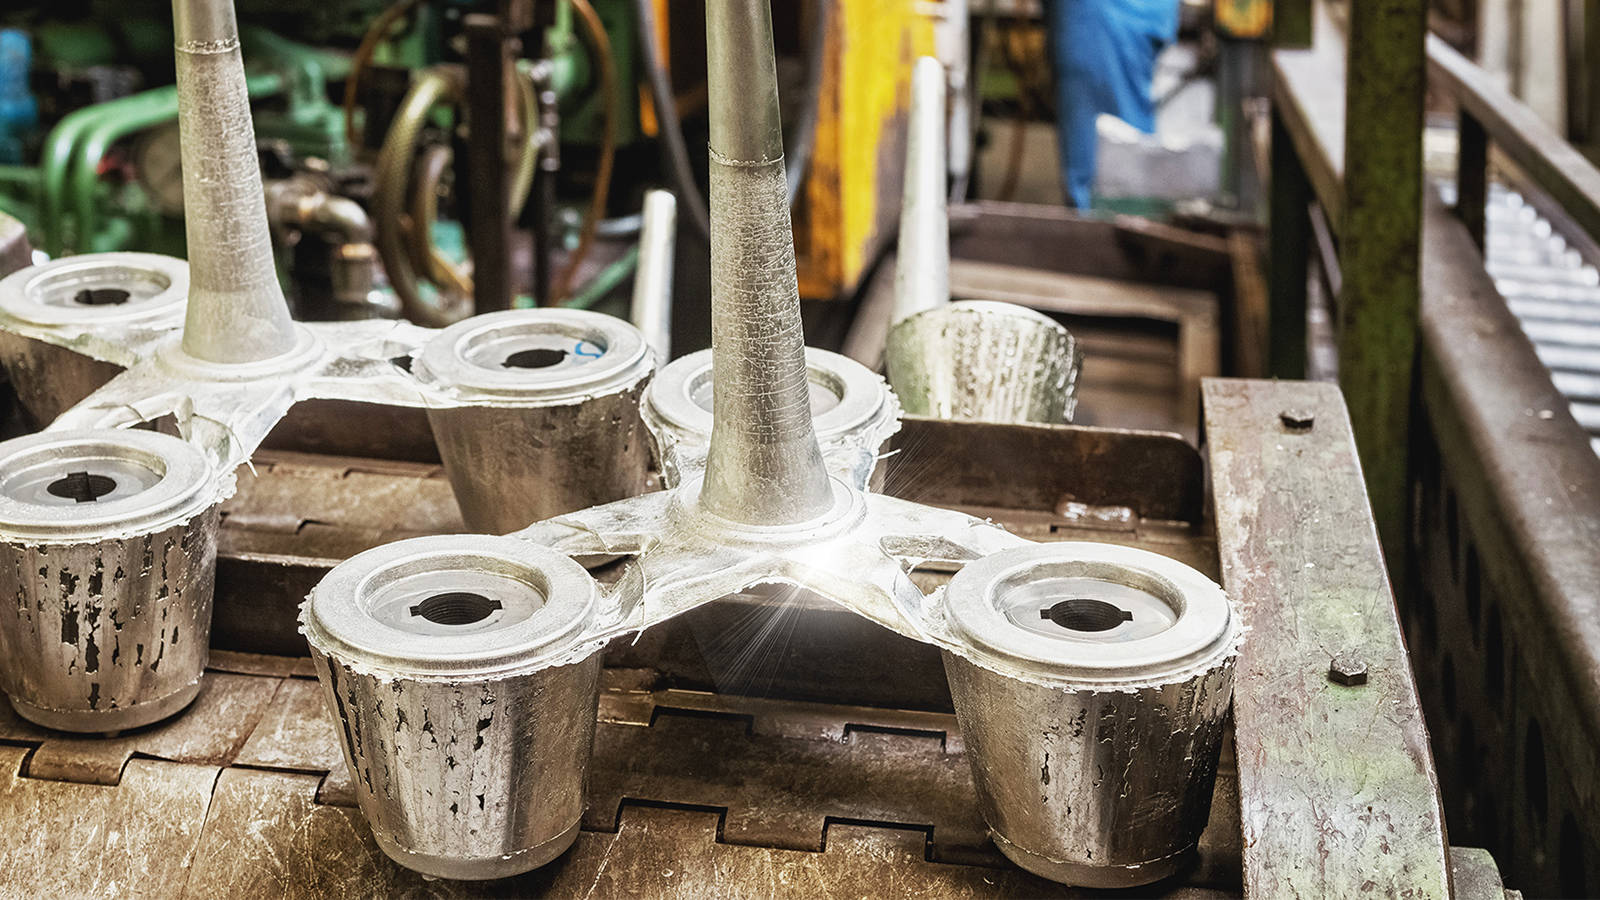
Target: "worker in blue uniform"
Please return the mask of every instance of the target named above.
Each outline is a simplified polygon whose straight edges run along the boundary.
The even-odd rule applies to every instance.
[[[1149,134],[1155,131],[1155,108],[1151,90],[1156,58],[1177,36],[1180,0],[1052,0],[1048,11],[1055,68],[1059,147],[1063,182],[1070,205],[1083,209],[1090,207],[1096,167],[1096,119],[1103,113],[1110,114]]]

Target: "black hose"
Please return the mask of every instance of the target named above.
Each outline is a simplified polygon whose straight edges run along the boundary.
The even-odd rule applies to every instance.
[[[819,116],[820,101],[826,56],[827,37],[833,4],[832,0],[813,0],[812,31],[807,47],[806,80],[800,110],[785,150],[788,200],[791,209],[795,204],[812,159]]]
[[[665,146],[670,177],[689,212],[689,219],[702,236],[709,236],[709,215],[707,201],[698,184],[677,113],[675,96],[656,42],[656,27],[653,0],[635,0],[640,48],[661,137]],[[788,202],[792,208],[795,203],[814,154],[826,57],[826,46],[833,0],[813,0],[812,30],[807,51],[807,75],[801,107],[785,148]]]
[[[659,52],[653,0],[635,0],[641,56],[646,70],[660,135],[666,151],[669,174],[688,213],[689,220],[703,237],[709,238],[710,226],[707,202],[698,185],[685,141],[670,81]]]

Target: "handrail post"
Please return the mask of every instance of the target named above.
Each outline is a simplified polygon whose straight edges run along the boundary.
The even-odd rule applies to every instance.
[[[1462,108],[1458,118],[1457,196],[1455,207],[1456,214],[1462,221],[1481,253],[1485,248],[1486,208],[1488,197],[1488,136],[1483,124],[1468,111]]]
[[[1405,589],[1408,455],[1419,322],[1421,223],[1423,187],[1422,134],[1426,61],[1424,46],[1427,11],[1426,0],[1365,0],[1349,5],[1344,154],[1344,214],[1339,227],[1342,285],[1338,314],[1340,383],[1346,395],[1375,516],[1394,583]]]
[[[1270,296],[1269,315],[1269,371],[1275,378],[1302,379],[1307,374],[1307,285],[1311,235],[1309,208],[1313,195],[1312,186],[1280,113],[1275,109],[1271,116],[1271,174],[1269,196],[1269,248],[1268,271]]]

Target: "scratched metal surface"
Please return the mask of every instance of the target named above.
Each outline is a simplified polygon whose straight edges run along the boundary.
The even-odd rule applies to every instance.
[[[196,897],[515,896],[662,896],[679,893],[727,896],[1075,896],[1012,867],[989,844],[979,818],[963,746],[951,715],[772,700],[653,688],[658,672],[612,668],[601,703],[587,815],[577,846],[550,867],[520,878],[481,884],[430,882],[392,863],[378,851],[348,789],[334,729],[315,681],[296,675],[211,673],[200,705],[172,723],[109,741],[67,740],[0,716],[0,818],[14,837],[0,843],[0,896],[135,895]],[[1222,774],[1199,865],[1155,895],[1192,898],[1237,895],[1239,854],[1235,779],[1229,766]],[[223,657],[224,666],[271,669],[264,661]],[[275,671],[298,671],[287,661]]]
[[[1417,693],[1342,400],[1332,384],[1208,380],[1203,389],[1223,582],[1243,606],[1250,629],[1235,673],[1234,724],[1239,763],[1247,893],[1253,897],[1452,896],[1438,783]],[[1360,687],[1335,684],[1329,678],[1330,663],[1338,654],[1354,654],[1366,665],[1370,680]],[[1310,416],[1309,428],[1286,424],[1282,412],[1297,421]]]

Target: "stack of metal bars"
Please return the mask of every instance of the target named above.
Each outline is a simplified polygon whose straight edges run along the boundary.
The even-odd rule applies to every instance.
[[[1486,215],[1486,268],[1551,374],[1555,386],[1568,400],[1575,419],[1589,434],[1592,448],[1600,455],[1600,267],[1589,257],[1521,193],[1498,182],[1490,186]],[[1444,202],[1453,205],[1457,197],[1453,180],[1441,179],[1437,184]]]

